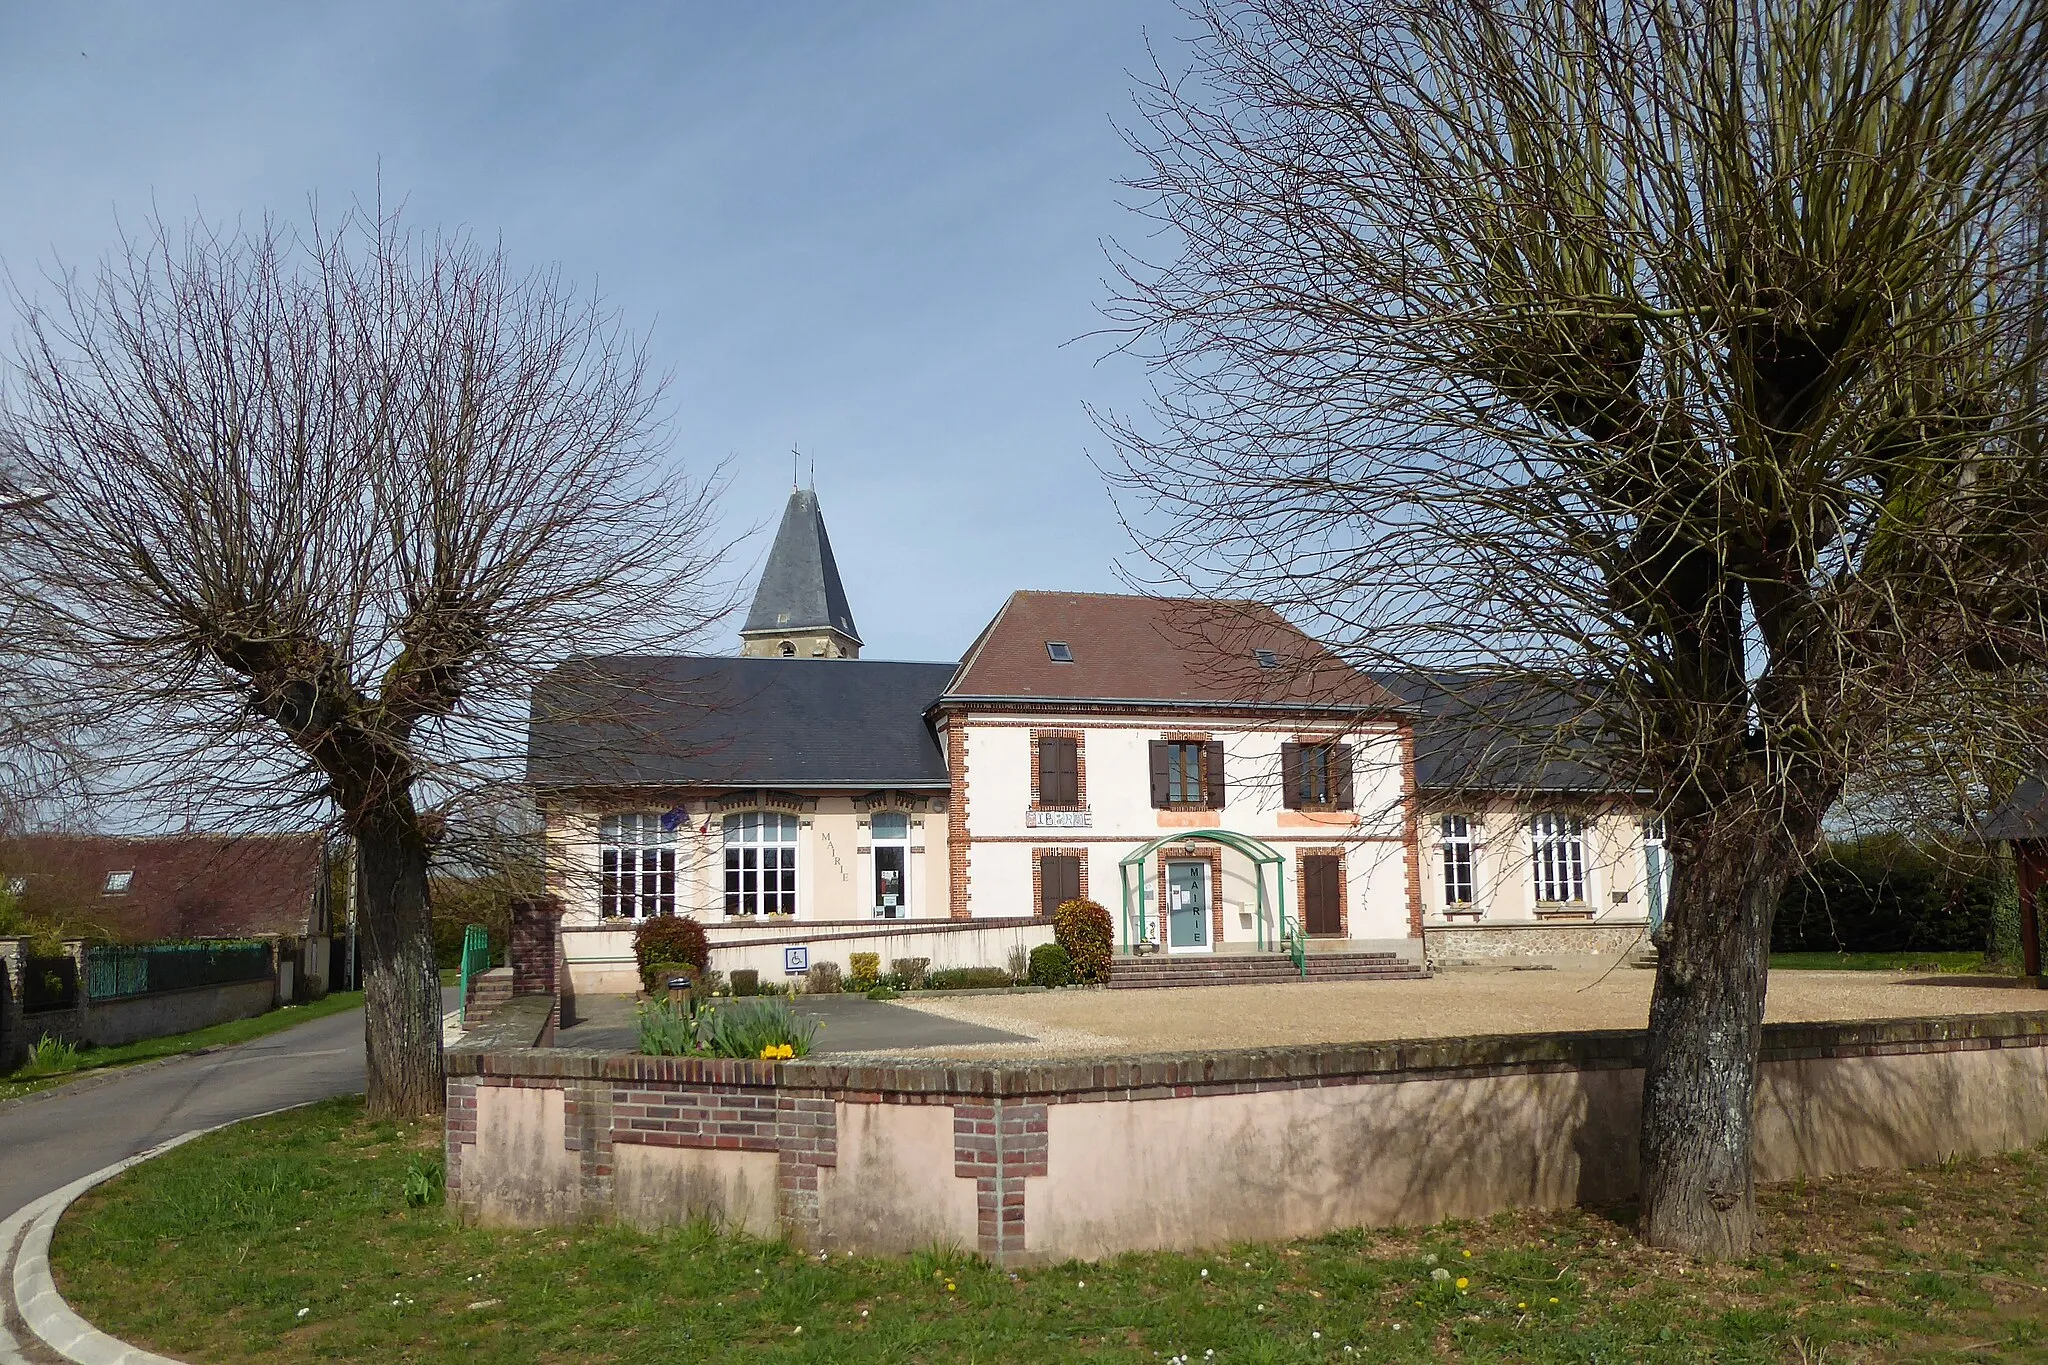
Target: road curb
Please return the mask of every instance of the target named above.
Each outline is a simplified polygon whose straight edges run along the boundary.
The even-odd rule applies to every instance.
[[[55,1286],[47,1255],[57,1222],[78,1197],[135,1166],[210,1133],[325,1101],[313,1100],[186,1132],[81,1178],[28,1205],[0,1224],[0,1266],[6,1265],[5,1250],[14,1246],[15,1229],[22,1229],[12,1260],[11,1291],[19,1319],[40,1343],[74,1365],[184,1365],[172,1358],[158,1355],[121,1341],[93,1326],[74,1311]],[[22,1360],[18,1344],[0,1325],[0,1365],[15,1365]]]
[[[160,1069],[212,1055],[236,1044],[228,1044],[134,1062],[102,1067],[81,1073],[59,1084],[27,1094],[0,1099],[0,1114],[18,1106],[29,1106],[43,1101],[72,1095],[140,1073]]]

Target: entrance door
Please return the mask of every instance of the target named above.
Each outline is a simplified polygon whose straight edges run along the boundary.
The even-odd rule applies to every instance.
[[[1330,855],[1305,855],[1302,862],[1304,903],[1304,928],[1309,936],[1341,937],[1343,933],[1341,897],[1341,863],[1338,857]]]
[[[1167,863],[1168,946],[1171,952],[1210,951],[1209,914],[1210,890],[1208,885],[1210,865],[1205,861],[1176,861]]]
[[[877,812],[871,820],[871,844],[875,878],[873,912],[877,918],[898,919],[909,916],[908,879],[909,828],[907,815],[899,812]]]

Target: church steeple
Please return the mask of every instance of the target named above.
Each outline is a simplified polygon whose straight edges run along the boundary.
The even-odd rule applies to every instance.
[[[844,591],[814,490],[793,489],[741,633],[743,657],[857,658],[861,644]]]

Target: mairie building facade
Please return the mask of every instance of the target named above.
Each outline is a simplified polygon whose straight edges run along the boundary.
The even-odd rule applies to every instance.
[[[1368,678],[1264,606],[1086,593],[1017,591],[953,663],[866,661],[814,492],[793,492],[734,657],[600,656],[570,660],[535,689],[528,768],[540,800],[572,991],[632,990],[631,929],[648,915],[691,914],[711,930],[715,965],[787,976],[860,950],[944,966],[1000,965],[1050,936],[1050,912],[1066,899],[1094,899],[1111,911],[1120,954],[1170,957],[1310,950],[1469,956],[1627,950],[1661,912],[1661,843],[1635,803],[1567,763],[1514,764],[1468,738],[1483,729],[1454,678]]]

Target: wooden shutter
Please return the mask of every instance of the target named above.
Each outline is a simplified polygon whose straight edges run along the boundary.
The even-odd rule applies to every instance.
[[[1151,804],[1154,809],[1166,809],[1169,805],[1168,760],[1169,752],[1167,742],[1154,740],[1149,745]]]
[[[1288,809],[1299,809],[1301,805],[1300,793],[1302,772],[1301,744],[1286,741],[1281,747],[1281,763],[1283,791],[1283,806]]]
[[[1304,927],[1311,936],[1337,936],[1343,932],[1338,858],[1328,855],[1305,855],[1302,861]]]
[[[1070,855],[1047,855],[1040,858],[1041,916],[1050,918],[1060,904],[1080,898],[1080,858]]]
[[[1208,807],[1213,810],[1223,810],[1226,798],[1226,788],[1224,772],[1224,745],[1219,741],[1210,741],[1205,746],[1204,765],[1206,769],[1206,798]]]
[[[1077,741],[1069,738],[1044,738],[1039,741],[1039,799],[1041,804],[1054,806],[1079,804]]]
[[[1347,810],[1353,808],[1353,746],[1339,744],[1330,746],[1330,761],[1334,771],[1331,775],[1332,796],[1336,808]]]

